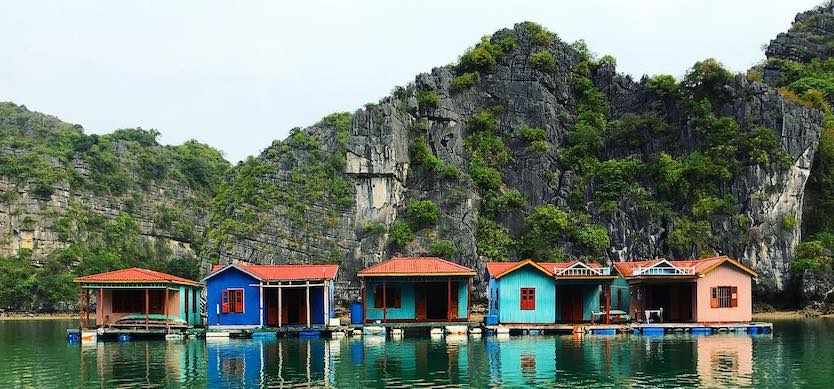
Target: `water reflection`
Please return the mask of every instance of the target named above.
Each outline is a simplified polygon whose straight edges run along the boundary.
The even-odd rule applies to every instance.
[[[698,337],[696,341],[697,347],[697,370],[702,386],[709,387],[743,386],[745,387],[752,386],[753,360],[753,338],[749,336],[718,335]]]

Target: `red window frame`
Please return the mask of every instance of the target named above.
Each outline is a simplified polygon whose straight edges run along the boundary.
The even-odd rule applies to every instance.
[[[244,292],[242,288],[231,288],[229,289],[224,289],[222,292],[222,313],[244,313]]]
[[[535,288],[520,288],[520,310],[535,310],[536,304]]]

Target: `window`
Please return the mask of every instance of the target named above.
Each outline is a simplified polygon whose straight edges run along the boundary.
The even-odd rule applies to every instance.
[[[387,300],[384,306],[386,308],[401,308],[401,296],[399,288],[387,287],[385,289],[385,293],[383,293],[383,289],[380,285],[374,288],[374,308],[383,308],[383,295]]]
[[[111,293],[112,308],[112,312],[117,313],[145,313],[145,291],[141,289],[125,290],[114,289]],[[150,290],[148,293],[148,307],[149,313],[164,313],[163,301],[164,297],[162,290]]]
[[[738,298],[737,287],[721,286],[711,288],[711,298],[710,300],[712,308],[720,308],[737,307],[738,303]]]
[[[243,289],[224,289],[222,295],[222,313],[244,313],[243,294]]]
[[[520,288],[520,310],[535,310],[535,288]]]

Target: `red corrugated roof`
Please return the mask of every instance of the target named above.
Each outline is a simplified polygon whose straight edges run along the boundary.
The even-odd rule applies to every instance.
[[[235,266],[265,281],[315,280],[330,279],[334,279],[338,270],[338,265],[306,264],[284,264],[280,265],[250,264],[235,264]],[[230,265],[214,265],[212,268],[212,274],[228,266]]]
[[[676,267],[693,267],[696,275],[700,275],[705,274],[714,269],[723,263],[728,262],[753,276],[757,276],[755,272],[745,265],[726,256],[718,256],[694,260],[685,260],[667,261]],[[663,259],[653,259],[653,260],[626,262],[616,262],[612,265],[625,277],[632,277],[634,269],[641,267],[649,267],[659,262],[663,261]],[[662,276],[654,276],[657,277],[664,277]]]
[[[388,260],[364,269],[357,274],[360,276],[380,276],[384,275],[393,276],[430,275],[475,275],[475,271],[467,267],[447,261],[443,259],[435,257],[395,257]]]
[[[195,281],[180,277],[164,273],[146,269],[133,267],[128,269],[122,269],[114,271],[96,274],[75,278],[74,282],[85,283],[89,282],[106,283],[137,283],[146,282],[150,283],[169,282],[190,285],[198,285],[199,283]]]

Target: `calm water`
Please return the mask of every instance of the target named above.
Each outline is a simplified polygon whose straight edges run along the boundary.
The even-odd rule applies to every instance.
[[[353,339],[214,340],[103,342],[88,346],[67,343],[64,338],[66,328],[76,325],[74,321],[0,321],[0,387],[9,387],[269,387],[480,387],[834,387],[834,319],[776,321],[774,334],[760,335],[669,336],[661,337],[623,336],[612,337],[588,336],[581,338],[566,336],[455,338]]]

